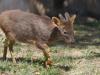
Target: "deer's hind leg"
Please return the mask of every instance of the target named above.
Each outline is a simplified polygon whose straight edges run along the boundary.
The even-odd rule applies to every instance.
[[[3,56],[3,60],[6,60],[7,52],[8,47],[9,43],[9,40],[7,39],[5,39],[4,43],[4,47]]]
[[[15,57],[13,49],[13,45],[15,44],[15,39],[16,41],[14,34],[11,32],[7,33],[6,35],[9,40],[7,41],[9,42],[8,45],[10,53],[13,63],[16,63]]]
[[[9,41],[9,49],[10,53],[13,63],[16,63],[15,55],[13,50],[13,46],[15,43],[15,41]]]
[[[13,63],[17,63],[16,62],[13,50],[13,46],[15,42],[13,41],[8,40],[10,39],[5,39],[4,44],[4,49],[3,56],[3,60],[6,60],[7,53],[8,47],[11,55],[11,57],[13,61]]]

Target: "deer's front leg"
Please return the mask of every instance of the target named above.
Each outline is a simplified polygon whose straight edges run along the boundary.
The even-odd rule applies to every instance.
[[[45,57],[45,64],[46,68],[47,68],[52,65],[52,62],[50,56],[50,49],[47,44],[41,42],[37,42],[36,45],[38,48],[42,50]]]

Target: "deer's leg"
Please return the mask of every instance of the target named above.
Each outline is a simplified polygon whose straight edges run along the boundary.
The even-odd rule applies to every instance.
[[[50,53],[50,49],[47,44],[38,42],[37,41],[36,45],[38,48],[42,50],[45,57],[45,65],[47,69],[50,65],[52,65],[52,61],[51,61],[49,53]]]
[[[6,60],[7,51],[9,43],[8,39],[5,39],[4,44],[4,49],[3,56],[3,60]]]
[[[9,41],[9,49],[11,56],[13,63],[16,63],[15,55],[13,50],[13,46],[15,43],[15,41]]]

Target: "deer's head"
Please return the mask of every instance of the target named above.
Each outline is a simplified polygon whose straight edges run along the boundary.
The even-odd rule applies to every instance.
[[[73,24],[75,20],[76,17],[76,15],[69,16],[69,14],[67,12],[65,13],[65,17],[62,16],[61,14],[59,14],[59,18],[56,17],[52,17],[52,20],[54,24],[57,25],[57,27],[60,32],[61,35],[64,39],[66,43],[73,43],[74,42],[74,24]],[[61,18],[59,19],[59,18]]]

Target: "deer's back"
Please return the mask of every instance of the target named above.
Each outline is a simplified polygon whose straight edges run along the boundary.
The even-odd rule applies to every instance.
[[[37,40],[37,39],[47,41],[49,38],[53,28],[55,27],[53,26],[50,18],[42,16],[40,16],[33,14],[25,12],[18,10],[11,10],[9,11],[3,12],[0,16],[1,23],[1,27],[4,32],[4,34],[5,32],[7,36],[8,33],[12,33],[15,38],[16,39],[20,41],[27,42],[28,42],[34,39]]]

